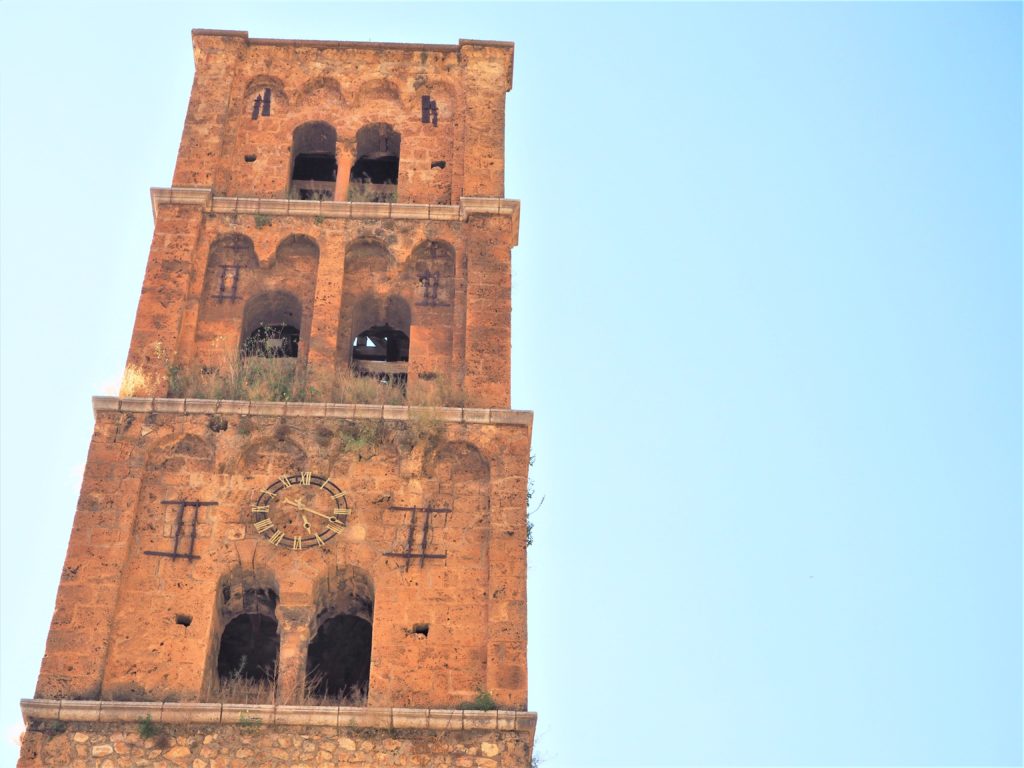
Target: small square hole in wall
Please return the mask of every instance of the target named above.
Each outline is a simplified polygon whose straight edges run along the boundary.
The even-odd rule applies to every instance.
[[[424,637],[428,636],[429,630],[429,624],[423,623],[413,624],[409,634],[419,635]]]
[[[175,619],[175,623],[185,627],[189,627],[192,622],[192,616],[185,614],[177,614]]]
[[[245,162],[250,163],[254,162],[256,159],[256,154],[247,154],[244,156]]]

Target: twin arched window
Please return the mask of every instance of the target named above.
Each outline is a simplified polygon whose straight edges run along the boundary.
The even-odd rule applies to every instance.
[[[401,136],[388,123],[373,123],[363,127],[356,133],[356,155],[349,174],[348,199],[352,201],[375,202],[393,202],[397,200],[397,189]],[[337,151],[337,133],[329,123],[317,121],[301,125],[293,131],[291,171],[289,185],[289,198],[303,200],[334,200],[338,170]]]
[[[259,579],[253,574],[232,574],[221,584],[220,614],[224,623],[219,642],[216,672],[217,695],[222,700],[239,700],[245,703],[319,703],[332,702],[359,705],[365,703],[368,690],[372,642],[373,588],[368,575],[356,568],[349,567],[334,584],[321,587],[316,598],[316,613],[307,650],[303,684],[296,690],[283,691],[279,678],[279,660],[281,633],[277,618],[278,594],[269,578]]]

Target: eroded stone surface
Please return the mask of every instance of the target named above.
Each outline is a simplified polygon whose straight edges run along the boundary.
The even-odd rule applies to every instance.
[[[170,709],[159,723],[32,721],[24,742],[21,766],[167,765],[216,768],[259,765],[431,765],[499,768],[528,765],[532,733],[504,733],[338,728],[340,713],[328,707],[270,725],[229,702],[252,699],[225,691],[260,647],[272,667],[260,702],[312,705],[308,680],[329,664],[307,664],[318,633],[339,616],[355,618],[338,630],[343,639],[368,626],[366,679],[343,688],[347,704],[406,708],[409,727],[433,728],[427,708],[452,708],[487,692],[503,709],[526,709],[526,513],[530,420],[489,423],[486,409],[509,407],[511,249],[517,239],[518,213],[469,199],[503,196],[504,99],[511,85],[512,47],[498,42],[432,46],[250,40],[244,33],[194,33],[196,73],[172,188],[156,205],[154,234],[130,347],[124,394],[152,407],[99,410],[37,690],[39,698],[121,701],[206,701],[195,717],[240,724],[175,723]],[[354,336],[381,323],[408,334],[408,360],[386,371],[407,373],[410,402],[449,387],[439,404],[470,406],[461,421],[443,421],[422,413],[385,421],[383,408],[289,412],[269,403],[292,395],[200,394],[197,383],[230,370],[245,342],[270,326],[289,327],[287,360],[308,384],[303,399],[338,403],[338,382],[350,374]],[[350,197],[349,169],[373,156],[374,135],[382,150],[400,147],[392,204],[351,203],[344,218],[316,215],[316,202],[281,203],[309,191],[291,182],[299,155],[334,155],[338,170],[333,189],[316,188],[336,201]],[[343,491],[347,512],[321,547],[307,516],[324,526],[305,472]],[[308,531],[276,539],[286,504],[261,494],[284,476],[305,487],[288,500],[292,524]],[[247,399],[246,411],[218,410],[218,399]],[[224,645],[236,670],[225,670]]]
[[[531,735],[525,732],[449,731],[433,732],[365,730],[359,734],[330,728],[217,726],[216,734],[201,726],[162,726],[151,738],[142,738],[134,727],[124,724],[69,724],[66,731],[55,733],[43,723],[32,723],[24,738],[20,768],[94,768],[99,765],[126,768],[141,766],[189,766],[193,768],[251,768],[256,767],[281,768],[307,765],[316,768],[341,765],[362,766],[457,766],[461,768],[523,768],[529,765]],[[85,755],[73,749],[75,744],[92,744]],[[122,750],[114,750],[114,744],[124,745]]]

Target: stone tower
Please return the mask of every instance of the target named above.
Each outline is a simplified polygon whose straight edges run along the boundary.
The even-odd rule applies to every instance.
[[[152,189],[154,233],[120,397],[95,397],[95,428],[35,698],[22,702],[27,728],[19,766],[293,766],[362,765],[529,766],[536,718],[527,708],[526,617],[526,509],[532,413],[510,410],[510,253],[517,240],[519,202],[504,198],[504,103],[512,79],[512,44],[464,40],[453,46],[251,39],[245,32],[195,30],[193,36],[196,72],[171,189]]]

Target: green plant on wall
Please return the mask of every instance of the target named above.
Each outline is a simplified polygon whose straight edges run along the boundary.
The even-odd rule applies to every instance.
[[[144,718],[140,718],[137,724],[137,728],[139,736],[144,739],[149,739],[155,737],[159,730],[158,726],[153,720],[151,715],[147,714]]]
[[[258,728],[262,723],[261,717],[255,716],[250,716],[245,713],[240,713],[238,723],[240,728],[248,730]]]
[[[488,691],[480,690],[472,700],[460,703],[458,708],[465,710],[479,710],[490,711],[498,709],[497,703]]]

